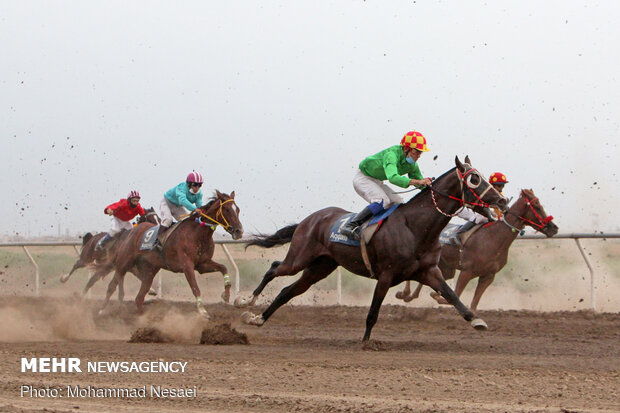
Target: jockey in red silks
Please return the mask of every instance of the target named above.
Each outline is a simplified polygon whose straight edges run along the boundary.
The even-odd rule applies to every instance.
[[[403,137],[400,144],[392,146],[376,154],[369,156],[360,163],[353,180],[353,186],[357,193],[370,204],[366,207],[341,228],[342,233],[352,238],[359,239],[361,224],[369,218],[382,212],[393,204],[403,202],[402,198],[382,182],[386,180],[399,187],[406,188],[413,185],[419,187],[431,184],[431,179],[423,177],[417,162],[423,152],[429,151],[425,137],[420,132],[412,131],[406,133]],[[408,177],[403,176],[406,173]]]
[[[138,191],[132,190],[125,199],[123,199],[104,208],[104,213],[112,216],[111,226],[108,232],[98,243],[95,248],[95,250],[100,250],[104,248],[106,243],[114,236],[122,230],[126,229],[128,230],[132,228],[131,220],[138,215],[142,216],[146,214],[139,202],[141,197]]]

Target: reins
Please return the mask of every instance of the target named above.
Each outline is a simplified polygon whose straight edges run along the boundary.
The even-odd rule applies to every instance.
[[[475,168],[471,168],[463,174],[461,174],[460,170],[456,169],[457,175],[458,176],[461,189],[461,197],[459,198],[438,190],[434,188],[433,184],[429,185],[431,192],[431,196],[436,210],[443,215],[450,218],[458,215],[465,206],[465,204],[475,206],[480,206],[486,208],[490,207],[488,203],[482,201],[482,197],[491,189],[491,185],[489,185],[480,196],[473,190],[469,186],[465,179],[467,175],[474,171],[478,172]],[[456,201],[460,203],[461,207],[453,214],[449,214],[441,210],[438,205],[434,193],[436,192],[443,196]],[[474,196],[479,202],[470,202],[465,200],[465,193],[463,188],[463,184]]]
[[[229,199],[222,202],[220,199],[220,204],[217,212],[214,219],[204,213],[204,211],[200,210],[199,215],[213,222],[216,225],[214,226],[221,225],[226,231],[230,226],[223,213],[223,205],[229,202],[234,202],[234,199]],[[218,216],[221,216],[223,223],[217,220]],[[200,221],[201,224],[206,224],[199,219],[201,218],[196,218],[197,221]]]

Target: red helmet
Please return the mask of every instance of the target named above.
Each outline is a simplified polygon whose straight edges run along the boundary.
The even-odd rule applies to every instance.
[[[202,184],[203,182],[203,178],[201,174],[200,173],[196,171],[193,171],[189,174],[188,175],[186,181],[188,183],[198,183]]]
[[[138,191],[133,190],[131,191],[130,191],[127,197],[128,200],[134,198],[141,198],[141,197]]]
[[[503,184],[508,183],[506,177],[503,173],[499,172],[495,172],[490,176],[489,181],[492,184]]]
[[[428,151],[430,150],[427,146],[425,137],[419,132],[415,131],[410,131],[405,134],[401,141],[401,146],[419,150],[420,151]]]

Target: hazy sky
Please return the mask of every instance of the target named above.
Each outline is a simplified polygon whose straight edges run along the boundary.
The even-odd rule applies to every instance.
[[[437,176],[454,166],[454,157],[469,154],[475,167],[487,175],[499,169],[509,177],[505,195],[517,196],[521,188],[532,188],[563,232],[620,231],[619,139],[620,135],[620,2],[614,1],[175,1],[0,1],[0,119],[0,234],[58,234],[58,226],[73,233],[107,229],[109,221],[102,209],[134,189],[141,191],[143,206],[158,206],[163,194],[195,168],[207,178],[203,191],[236,192],[246,233],[268,232],[301,219],[316,210],[331,204],[358,211],[365,203],[352,188],[353,173],[363,158],[398,142],[407,130],[417,129],[427,137],[431,151],[419,159],[424,176]]]

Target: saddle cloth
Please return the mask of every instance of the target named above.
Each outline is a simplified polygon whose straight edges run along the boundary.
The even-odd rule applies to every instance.
[[[360,246],[360,241],[350,238],[341,232],[341,228],[351,220],[357,213],[347,213],[338,219],[334,224],[330,230],[330,235],[329,239],[331,242],[335,242],[353,246]],[[362,225],[362,237],[366,244],[370,241],[375,232],[379,229],[384,220],[392,214],[400,204],[395,204],[387,210],[373,217],[368,221]]]
[[[464,225],[452,224],[448,224],[441,233],[439,237],[440,244],[445,245],[456,245],[454,238],[460,229]],[[473,227],[465,233],[461,235],[462,244],[464,245],[471,236],[479,229],[485,224],[478,224]]]
[[[158,238],[158,234],[160,229],[160,225],[157,225],[146,230],[142,236],[141,241],[140,250],[151,250],[155,248],[155,243]],[[180,221],[173,224],[163,235],[160,240],[160,244],[163,246],[171,234],[178,228],[178,224],[183,221]]]

